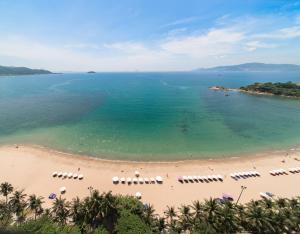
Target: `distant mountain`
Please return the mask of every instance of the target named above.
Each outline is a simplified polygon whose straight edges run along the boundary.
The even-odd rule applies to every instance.
[[[228,71],[232,72],[236,71],[236,72],[240,71],[249,72],[282,72],[295,71],[300,72],[300,67],[299,65],[289,64],[275,64],[255,63],[247,63],[243,64],[235,65],[224,66],[220,66],[209,68],[202,68],[194,70],[195,71],[205,71],[224,72]]]
[[[49,70],[37,69],[32,69],[25,67],[20,67],[4,66],[0,66],[0,76],[21,75],[26,75],[43,74],[52,74],[52,72],[48,71]]]
[[[93,71],[89,71],[86,73],[92,73],[92,74],[97,72]]]

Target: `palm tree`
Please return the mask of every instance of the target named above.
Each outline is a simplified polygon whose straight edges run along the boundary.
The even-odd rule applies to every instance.
[[[191,207],[193,211],[192,213],[194,220],[199,220],[201,216],[201,211],[202,207],[200,202],[198,200],[193,202]]]
[[[180,229],[183,229],[181,230],[186,231],[190,229],[191,225],[191,215],[190,206],[184,205],[182,205],[179,209],[180,213],[179,218]]]
[[[144,206],[143,213],[143,217],[145,221],[145,223],[149,225],[153,224],[153,220],[155,219],[155,210],[153,206],[154,205],[149,204],[145,204]]]
[[[218,207],[218,211],[216,217],[215,217],[213,225],[211,225],[216,231],[218,233],[237,233],[241,231],[243,229],[241,229],[237,214],[236,205],[229,201],[226,201],[226,202]]]
[[[70,212],[69,208],[70,206],[69,202],[67,202],[65,198],[64,198],[58,197],[60,198],[56,198],[53,204],[52,209],[52,213],[54,221],[56,221],[62,224],[66,224],[66,222],[69,216]]]
[[[27,203],[25,199],[26,198],[26,194],[23,193],[23,190],[19,190],[21,191],[15,191],[12,195],[10,199],[8,204],[9,204],[12,210],[16,215],[17,217],[17,221],[21,222],[22,221],[25,219],[24,213],[24,209],[27,207]]]
[[[12,185],[7,182],[3,182],[5,183],[1,183],[0,188],[0,195],[1,193],[4,197],[5,195],[6,201],[6,205],[8,202],[8,195],[13,192],[13,188]]]
[[[252,201],[247,204],[247,205],[245,213],[245,224],[244,222],[245,227],[244,228],[252,233],[275,233],[275,230],[272,224],[272,219],[269,217],[267,215],[264,208],[259,205],[261,204],[257,201]]]
[[[175,230],[176,219],[177,215],[174,207],[172,205],[171,207],[167,206],[167,210],[164,213],[165,216],[168,221],[168,225],[171,230]]]
[[[34,194],[29,196],[29,201],[28,208],[33,211],[34,211],[34,218],[36,221],[36,217],[41,214],[42,214],[43,210],[42,205],[43,201],[43,197],[38,197]]]

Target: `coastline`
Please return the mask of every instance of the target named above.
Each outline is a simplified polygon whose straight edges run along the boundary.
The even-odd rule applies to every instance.
[[[283,98],[296,99],[294,100],[300,99],[300,97],[295,96],[277,95],[276,95],[272,93],[263,92],[253,91],[245,90],[238,88],[227,88],[220,86],[211,86],[213,87],[209,87],[209,89],[215,91],[232,92],[236,92],[248,94],[250,95],[265,96],[281,97]]]
[[[236,200],[239,194],[241,185],[248,186],[247,190],[241,199],[242,203],[250,200],[259,198],[259,192],[269,191],[280,197],[288,197],[300,195],[300,188],[294,185],[298,183],[300,174],[292,174],[273,177],[268,172],[273,169],[295,167],[300,166],[300,149],[255,154],[251,157],[212,159],[214,160],[191,160],[167,162],[138,162],[101,159],[60,152],[42,147],[34,146],[24,146],[6,145],[0,147],[0,159],[1,167],[0,174],[1,182],[7,181],[19,189],[24,189],[27,194],[33,193],[45,197],[45,207],[50,206],[52,201],[47,198],[51,192],[59,193],[59,188],[63,186],[67,187],[67,193],[63,196],[70,200],[78,196],[82,198],[88,195],[90,186],[102,192],[112,191],[114,194],[133,195],[137,192],[142,192],[142,203],[152,203],[158,214],[162,214],[168,205],[178,207],[182,204],[189,204],[193,201],[207,199],[211,197],[220,197],[223,192],[229,192]],[[135,185],[119,184],[115,185],[111,182],[113,176],[134,178],[134,170],[139,170],[142,177],[154,177],[158,175],[164,178],[164,184],[139,184]],[[179,183],[176,177],[184,175],[205,175],[220,174],[224,176],[224,182],[196,183]],[[261,173],[261,177],[256,177],[235,181],[230,176],[231,172],[255,170]],[[83,180],[52,178],[52,171],[57,171],[81,173],[85,176]],[[157,194],[164,194],[164,196],[157,196]]]

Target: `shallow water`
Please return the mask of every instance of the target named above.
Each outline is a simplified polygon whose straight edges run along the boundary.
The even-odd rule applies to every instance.
[[[59,150],[115,159],[144,160],[168,160],[223,157],[252,153],[258,151],[292,147],[300,143],[300,100],[279,97],[257,96],[232,92],[226,97],[224,93],[209,90],[209,86],[220,85],[234,88],[255,82],[278,81],[291,81],[300,82],[300,73],[155,73],[99,73],[95,74],[65,74],[11,77],[0,77],[0,144],[18,143],[29,144],[38,144]]]

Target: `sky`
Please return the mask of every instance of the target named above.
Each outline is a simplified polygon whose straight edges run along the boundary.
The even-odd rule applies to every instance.
[[[174,71],[190,70],[202,67],[237,64],[249,62],[280,63],[300,64],[300,0],[145,0],[35,0],[0,0],[0,64],[10,66],[25,66],[33,68],[43,68],[55,71]]]

